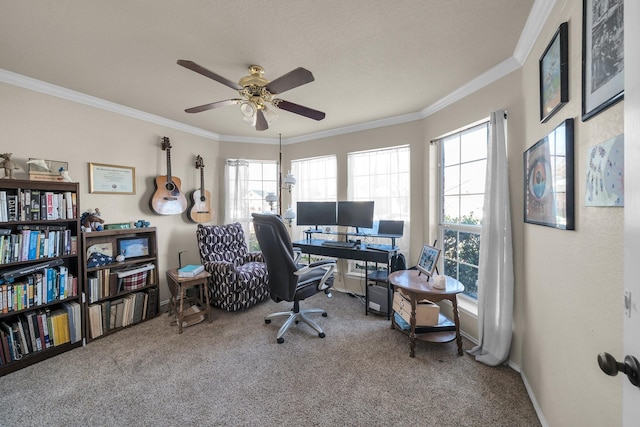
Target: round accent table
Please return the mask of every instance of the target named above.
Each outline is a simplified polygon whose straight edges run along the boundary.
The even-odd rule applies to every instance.
[[[400,290],[411,300],[411,327],[409,331],[403,330],[396,324],[394,315],[392,318],[392,327],[399,330],[410,337],[410,357],[415,357],[415,339],[432,342],[449,342],[456,338],[458,349],[458,355],[463,355],[457,301],[457,295],[465,290],[464,285],[454,278],[446,276],[446,289],[437,289],[433,287],[434,283],[433,279],[421,274],[416,270],[399,270],[392,273],[387,278],[395,290]],[[434,302],[445,300],[451,301],[453,310],[454,325],[441,314],[438,325],[429,327],[419,327],[416,333],[416,302],[425,299]]]

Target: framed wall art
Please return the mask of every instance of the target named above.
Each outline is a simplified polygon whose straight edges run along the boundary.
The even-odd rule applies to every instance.
[[[587,152],[587,158],[586,179],[585,186],[586,190],[585,197],[585,206],[596,206],[619,207],[624,206],[624,135],[620,134],[608,140],[593,146]]]
[[[582,94],[582,121],[586,121],[622,99],[624,92],[624,27],[623,0],[583,0]]]
[[[564,105],[568,102],[569,98],[568,83],[568,22],[562,23],[550,42],[539,61],[540,89],[540,120],[544,123]]]
[[[89,187],[90,193],[105,194],[126,194],[131,195],[136,193],[135,180],[135,167],[130,167],[96,163],[89,163]]]
[[[546,136],[524,152],[524,222],[574,231],[574,119],[567,119]]]

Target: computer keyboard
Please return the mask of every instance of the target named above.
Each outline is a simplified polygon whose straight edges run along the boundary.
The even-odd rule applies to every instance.
[[[357,245],[355,242],[346,242],[338,241],[326,240],[322,242],[322,246],[326,246],[340,248],[353,248]]]

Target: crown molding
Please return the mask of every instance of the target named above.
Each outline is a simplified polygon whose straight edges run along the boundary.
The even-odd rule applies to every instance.
[[[557,0],[535,0],[525,25],[512,56],[434,103],[417,112],[337,128],[325,131],[285,139],[281,142],[285,145],[315,140],[421,120],[447,107],[522,67],[534,45]],[[273,138],[251,137],[243,137],[231,135],[223,135],[118,104],[2,69],[0,69],[0,82],[6,83],[130,117],[218,141],[260,144],[277,144],[280,140]]]
[[[163,126],[210,139],[220,140],[220,135],[200,128],[135,109],[69,89],[2,69],[0,69],[0,81],[5,83],[57,97],[122,115]]]

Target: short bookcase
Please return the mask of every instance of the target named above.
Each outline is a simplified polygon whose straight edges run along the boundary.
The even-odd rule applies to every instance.
[[[0,183],[0,376],[9,373],[83,345],[85,336],[82,293],[83,285],[79,253],[80,222],[78,213],[79,199],[79,183],[6,179]]]
[[[128,326],[150,319],[158,314],[159,282],[157,256],[157,230],[153,227],[120,229],[98,231],[82,232],[83,281],[85,288],[86,337],[88,342],[120,330]],[[90,253],[101,253],[110,257],[108,264],[88,267]],[[116,258],[121,250],[128,247],[131,254],[125,254],[125,261],[117,261]]]

